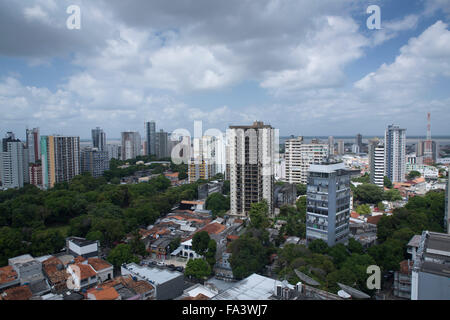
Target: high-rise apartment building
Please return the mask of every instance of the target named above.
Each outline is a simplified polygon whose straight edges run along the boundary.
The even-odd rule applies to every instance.
[[[0,153],[0,172],[2,184],[2,188],[22,188],[25,184],[29,182],[28,167],[28,151],[20,140],[15,138],[14,134],[12,132],[8,132],[6,136],[2,141]]]
[[[99,149],[97,150],[99,151],[106,151],[106,135],[104,132],[101,128],[97,127],[96,129],[92,129],[92,134],[93,148]]]
[[[145,126],[146,132],[146,143],[147,155],[156,155],[156,125],[155,121],[149,121],[151,122],[146,122]]]
[[[34,185],[38,187],[42,187],[43,186],[43,182],[42,177],[43,179],[42,172],[42,164],[38,164],[30,163],[29,168],[29,178],[30,184]]]
[[[163,129],[160,130],[160,131],[156,133],[156,155],[159,159],[163,158],[167,158],[170,157],[168,134],[168,133],[163,131]]]
[[[384,187],[385,162],[384,155],[385,157],[384,147],[384,143],[377,138],[376,138],[369,141],[369,155],[370,177],[370,182],[380,187]]]
[[[335,152],[335,147],[334,138],[333,136],[329,136],[328,139],[328,144],[329,156],[334,156]]]
[[[139,133],[137,132],[132,132],[128,131],[130,132],[122,132],[121,135],[121,160],[124,160],[133,159],[140,155],[141,155],[141,138]]]
[[[344,140],[338,140],[338,155],[344,155],[345,153],[345,145]]]
[[[34,128],[30,130],[28,128],[26,131],[26,147],[28,150],[28,159],[30,163],[37,163],[39,162],[41,157],[40,152],[40,139],[39,128]]]
[[[385,133],[385,175],[393,182],[401,182],[405,180],[406,168],[406,129],[402,129],[398,126],[394,125],[389,125]]]
[[[416,146],[416,155],[417,157],[422,159],[422,163],[426,164],[426,157],[425,153],[427,141],[423,140],[419,140]],[[437,145],[436,141],[431,141],[431,161],[428,161],[428,164],[432,163],[436,163],[439,151]]]
[[[101,151],[96,148],[84,148],[81,153],[81,172],[89,172],[92,176],[96,178],[102,176],[105,171],[109,169],[109,164],[108,155],[107,151]]]
[[[230,199],[230,209],[231,215],[243,216],[247,216],[252,204],[261,201],[265,199],[269,208],[269,214],[272,215],[274,210],[273,191],[274,193],[274,160],[278,151],[278,142],[275,146],[275,129],[268,125],[258,121],[249,126],[231,126],[227,132],[229,151]]]
[[[361,134],[357,134],[355,140],[355,144],[358,145],[360,152],[362,149],[363,145],[362,140],[362,136]]]
[[[324,241],[330,246],[340,243],[347,243],[349,232],[350,206],[350,174],[343,163],[323,163],[319,165],[314,164],[310,165],[307,188],[307,206],[306,229],[306,237],[308,242],[313,240],[320,239]]]
[[[115,144],[107,144],[106,146],[106,150],[108,157],[109,162],[112,159],[120,159],[120,151],[119,153],[120,146]]]
[[[41,148],[42,170],[42,182],[45,189],[53,187],[56,183],[58,183],[69,181],[81,173],[80,162],[80,137],[60,136],[41,136]]]
[[[298,137],[298,138],[286,140],[285,145],[286,175],[286,182],[298,184],[306,184],[307,182],[308,170],[311,164],[318,164],[322,162],[322,160],[328,157],[328,145],[326,144],[315,143],[305,144],[303,141],[303,137]]]

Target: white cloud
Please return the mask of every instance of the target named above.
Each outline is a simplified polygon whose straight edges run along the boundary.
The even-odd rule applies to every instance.
[[[374,31],[373,41],[373,45],[376,46],[381,44],[398,36],[399,32],[405,31],[412,30],[416,28],[419,21],[419,16],[412,14],[408,15],[401,19],[382,22],[382,29]]]
[[[299,44],[292,50],[288,56],[295,66],[285,70],[265,72],[265,78],[260,85],[264,88],[275,89],[275,91],[285,91],[301,89],[322,88],[339,86],[345,81],[344,68],[347,64],[359,58],[363,55],[363,47],[369,44],[368,39],[361,35],[358,31],[358,26],[351,18],[335,17],[331,16],[316,20],[316,24],[322,26],[318,31],[310,34],[307,39]]]
[[[432,84],[431,82],[441,76],[450,77],[450,61],[448,58],[450,55],[450,31],[446,28],[449,26],[441,21],[438,21],[423,32],[420,36],[410,39],[408,43],[400,49],[400,53],[396,58],[394,62],[390,64],[384,64],[377,70],[367,75],[359,81],[355,83],[355,87],[367,92],[371,91],[375,94],[392,94],[394,97],[399,95],[406,96],[411,94],[415,96],[420,92],[424,91]]]

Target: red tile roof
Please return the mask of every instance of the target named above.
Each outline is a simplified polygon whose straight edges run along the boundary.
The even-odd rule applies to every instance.
[[[231,240],[236,240],[240,237],[237,235],[229,235],[228,234],[227,239],[233,241]]]
[[[82,256],[77,256],[74,260],[75,263],[81,263],[87,260]]]
[[[19,278],[18,277],[17,273],[13,268],[12,266],[7,266],[0,268],[0,284],[6,284],[15,280]]]
[[[368,223],[377,225],[383,215],[378,215],[376,216],[371,216],[367,217],[367,221]]]
[[[4,300],[28,300],[32,297],[32,293],[30,289],[27,285],[23,285],[25,286],[16,287],[5,290],[2,294],[3,301]]]
[[[98,258],[88,258],[88,264],[92,266],[94,270],[98,272],[98,271],[106,269],[112,267],[112,265],[106,261],[102,259]]]
[[[96,275],[96,273],[90,265],[84,264],[78,264],[80,263],[72,265],[73,268],[75,266],[79,268],[80,272],[80,280],[87,279]],[[75,270],[77,269],[72,269]]]
[[[354,218],[359,218],[360,216],[357,212],[353,211],[351,213],[351,217]]]
[[[93,295],[95,298],[95,300],[115,300],[119,298],[119,293],[112,287],[97,287],[99,288],[94,288],[87,291],[88,295]]]

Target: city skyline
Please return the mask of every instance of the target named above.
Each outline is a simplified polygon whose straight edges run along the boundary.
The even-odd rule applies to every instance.
[[[66,28],[67,8],[71,1],[43,1],[1,4],[0,28],[10,30],[0,45],[0,106],[6,115],[0,120],[1,135],[8,131],[21,132],[27,127],[40,127],[43,135],[56,133],[87,138],[92,128],[100,125],[109,137],[120,137],[120,132],[128,130],[138,131],[144,136],[143,122],[154,120],[169,132],[179,128],[192,128],[194,120],[203,120],[205,128],[217,128],[224,131],[228,126],[262,121],[280,129],[280,135],[329,136],[382,134],[382,129],[392,122],[408,129],[408,135],[424,135],[426,131],[426,112],[432,112],[432,135],[448,135],[450,97],[448,92],[450,67],[446,59],[450,54],[449,7],[447,1],[384,1],[378,4],[381,10],[381,30],[369,30],[366,25],[368,1],[326,1],[319,6],[306,1],[278,3],[273,1],[212,3],[203,1],[188,4],[184,3],[152,1],[144,3],[132,1],[125,6],[119,1],[75,1],[81,10],[81,30],[70,30]]]

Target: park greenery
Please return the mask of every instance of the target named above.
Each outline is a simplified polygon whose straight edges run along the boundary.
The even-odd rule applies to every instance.
[[[218,192],[210,194],[207,199],[205,204],[207,209],[212,211],[213,217],[222,216],[230,209],[230,200],[228,196],[224,196],[224,195]]]
[[[44,191],[32,185],[28,185],[20,189],[10,189],[0,192],[0,266],[6,265],[8,258],[27,253],[37,256],[59,252],[65,246],[65,236],[76,236],[85,237],[92,240],[99,240],[102,246],[108,248],[113,248],[124,240],[125,235],[154,223],[158,218],[166,214],[181,200],[194,200],[197,196],[198,183],[189,184],[176,187],[170,187],[170,181],[161,174],[148,182],[133,184],[121,185],[109,183],[107,177],[94,178],[87,173],[76,177],[70,182],[57,184],[51,189]],[[128,169],[114,168],[118,176],[123,176]]]
[[[188,261],[186,268],[186,275],[199,279],[203,279],[205,277],[210,275],[216,262],[216,257],[217,245],[215,240],[210,238],[209,234],[205,231],[201,231],[196,233],[193,237],[192,242],[192,247],[195,252],[202,257],[198,259],[194,259],[195,262],[190,262],[192,259]],[[202,260],[203,262],[197,261]]]

